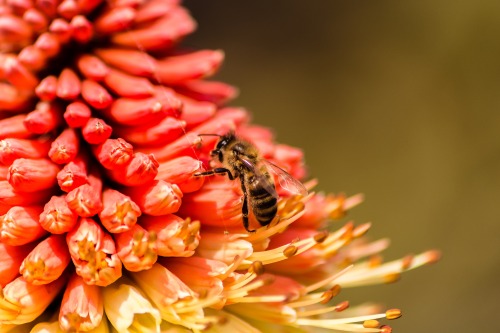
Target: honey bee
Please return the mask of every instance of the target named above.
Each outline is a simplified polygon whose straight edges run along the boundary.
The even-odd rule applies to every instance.
[[[212,150],[210,154],[212,158],[218,160],[222,167],[217,167],[205,172],[195,174],[195,176],[227,175],[230,180],[239,179],[241,184],[241,189],[243,193],[242,216],[244,228],[249,232],[255,232],[249,228],[249,206],[255,218],[262,226],[266,226],[275,218],[277,211],[278,196],[274,179],[271,172],[277,175],[281,187],[290,192],[296,194],[306,195],[307,191],[303,184],[294,178],[284,170],[265,159],[261,158],[257,148],[249,142],[241,139],[236,136],[234,132],[230,132],[224,135],[212,134],[200,134],[200,136],[219,136],[219,139],[214,150]]]

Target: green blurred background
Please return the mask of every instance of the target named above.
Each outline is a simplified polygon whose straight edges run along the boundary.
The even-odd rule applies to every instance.
[[[199,30],[184,43],[197,48],[220,48],[226,52],[226,62],[217,78],[238,86],[242,92],[235,103],[252,110],[254,122],[274,128],[278,140],[304,149],[311,176],[319,178],[321,190],[351,194],[364,192],[367,200],[349,216],[359,222],[373,221],[374,225],[369,234],[372,238],[390,237],[393,243],[383,256],[388,260],[434,248],[442,249],[443,257],[439,264],[406,273],[397,284],[344,290],[339,299],[349,298],[354,303],[371,300],[403,309],[404,317],[390,323],[395,332],[499,332],[497,319],[500,309],[500,15],[500,2],[491,0],[461,1],[399,1],[267,0],[239,1],[223,0],[201,1],[192,0],[184,2],[199,23]]]

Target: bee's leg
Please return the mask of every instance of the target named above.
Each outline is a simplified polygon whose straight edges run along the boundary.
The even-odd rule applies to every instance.
[[[223,168],[214,168],[214,169],[204,172],[194,174],[194,176],[209,176],[218,174],[220,175],[227,174],[230,180],[234,180],[234,178],[229,169]]]
[[[244,228],[249,232],[254,232],[257,230],[250,230],[249,227],[248,208],[248,199],[246,190],[245,185],[243,179],[241,181],[241,185],[243,193],[244,193],[242,209],[242,215]]]

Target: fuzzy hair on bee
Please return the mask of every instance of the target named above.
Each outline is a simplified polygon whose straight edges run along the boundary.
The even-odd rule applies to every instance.
[[[221,166],[205,172],[197,173],[196,176],[227,175],[230,180],[239,179],[243,193],[242,216],[244,228],[249,232],[255,232],[249,228],[249,208],[261,226],[266,226],[274,219],[277,214],[278,195],[276,189],[274,178],[270,173],[270,170],[284,179],[301,193],[308,193],[303,184],[291,177],[287,172],[261,157],[257,148],[251,143],[236,136],[234,132],[230,132],[224,135],[210,134],[200,134],[200,136],[220,136],[215,148],[211,153],[211,157],[219,162]]]

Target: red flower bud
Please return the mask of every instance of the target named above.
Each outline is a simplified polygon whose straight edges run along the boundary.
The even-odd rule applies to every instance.
[[[14,189],[15,191],[22,192],[34,192],[51,188],[57,183],[56,176],[59,171],[59,167],[47,159],[33,159],[19,158],[14,161],[9,168],[9,172],[7,176],[7,179]]]

